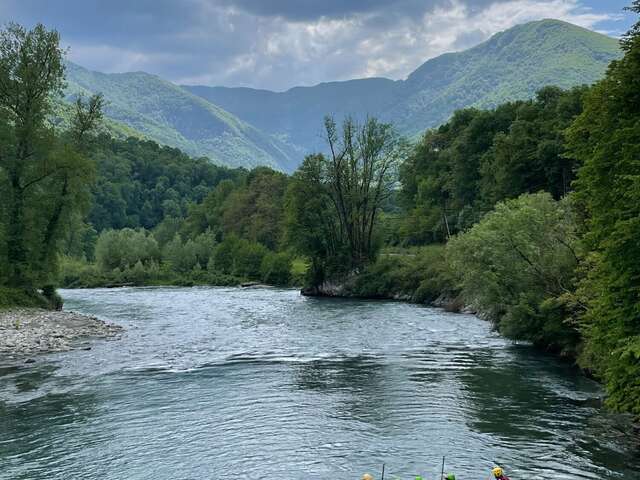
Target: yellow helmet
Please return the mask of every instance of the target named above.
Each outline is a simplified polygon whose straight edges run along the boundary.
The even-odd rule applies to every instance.
[[[492,472],[494,476],[494,477],[498,478],[503,476],[503,469],[499,467],[494,467],[496,468],[493,468]]]
[[[366,473],[362,476],[362,480],[374,480],[372,475],[367,473]]]

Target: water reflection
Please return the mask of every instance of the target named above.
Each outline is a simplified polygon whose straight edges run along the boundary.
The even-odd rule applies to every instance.
[[[32,480],[50,478],[52,465],[42,459],[62,458],[93,443],[98,444],[100,433],[96,432],[94,436],[87,435],[84,426],[97,412],[97,398],[91,394],[71,392],[67,393],[52,393],[20,404],[0,403],[0,444],[2,448],[2,469],[0,477],[5,478]],[[74,432],[84,431],[82,444],[68,440],[73,437]]]
[[[303,390],[307,390],[326,396],[335,396],[336,406],[334,412],[335,417],[347,420],[354,420],[376,424],[382,424],[388,412],[384,405],[385,389],[389,387],[385,381],[384,365],[375,356],[367,355],[358,355],[354,356],[313,361],[299,364],[294,366],[294,385]]]
[[[498,363],[481,355],[473,361],[477,366],[461,371],[459,377],[468,405],[469,414],[464,417],[472,430],[491,436],[504,452],[501,461],[518,467],[520,475],[543,475],[547,471],[554,471],[558,478],[599,478],[617,472],[614,477],[631,473],[628,467],[631,437],[623,439],[616,434],[610,419],[600,408],[600,391],[596,384],[588,380],[569,364],[563,364],[528,347],[512,346]],[[518,450],[518,456],[508,449]],[[620,448],[620,444],[626,444],[627,448]]]

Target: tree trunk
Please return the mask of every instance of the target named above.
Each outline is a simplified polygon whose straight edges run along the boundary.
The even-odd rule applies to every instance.
[[[9,284],[13,286],[20,287],[27,286],[26,272],[27,260],[24,237],[24,193],[19,181],[19,177],[16,171],[11,176],[11,204],[9,209],[8,224],[8,234],[7,243],[9,267]]]
[[[63,210],[68,192],[68,177],[65,175],[59,199],[49,220],[46,227],[45,234],[42,246],[41,259],[43,265],[47,264],[47,262],[51,253],[55,253],[55,244],[56,236],[62,215]]]

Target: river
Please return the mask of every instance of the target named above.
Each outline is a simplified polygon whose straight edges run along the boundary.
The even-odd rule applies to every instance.
[[[605,413],[599,405],[602,392],[597,384],[579,374],[573,367],[524,345],[512,344],[491,331],[489,324],[471,315],[454,314],[422,306],[393,302],[303,298],[294,290],[217,288],[125,288],[62,291],[66,309],[93,314],[127,328],[120,340],[91,340],[86,350],[40,356],[35,363],[0,368],[0,479],[101,480],[309,479],[356,480],[369,471],[378,479],[384,461],[388,479],[439,478],[442,458],[459,479],[487,479],[491,467],[498,461],[513,479],[640,479],[640,465],[624,418]]]

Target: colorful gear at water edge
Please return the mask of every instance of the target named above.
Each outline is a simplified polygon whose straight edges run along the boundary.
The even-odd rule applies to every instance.
[[[494,474],[495,479],[500,480],[509,480],[509,479],[504,473],[503,469],[500,467],[496,467],[492,470],[493,476]]]
[[[373,476],[371,474],[367,473],[365,473],[362,477],[362,479],[360,480],[374,480]]]
[[[449,473],[445,478],[445,480],[456,480],[455,474],[451,473]]]

